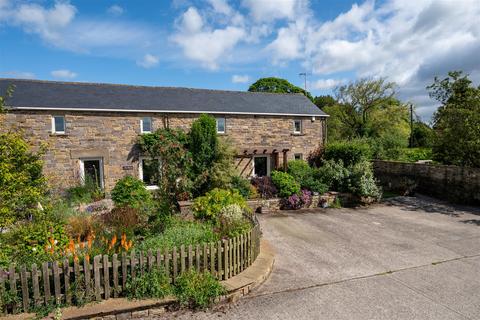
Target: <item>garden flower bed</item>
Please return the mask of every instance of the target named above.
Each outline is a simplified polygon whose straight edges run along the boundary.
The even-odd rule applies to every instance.
[[[0,270],[0,285],[2,297],[9,297],[9,300],[3,300],[2,309],[3,313],[11,313],[26,312],[54,306],[80,305],[90,301],[98,301],[111,298],[124,296],[136,298],[144,297],[138,291],[139,281],[152,280],[148,285],[154,285],[157,280],[156,275],[160,273],[164,283],[175,285],[185,272],[193,270],[200,272],[207,272],[218,280],[225,280],[236,275],[241,272],[253,263],[259,253],[260,239],[260,228],[256,219],[252,217],[252,228],[246,232],[231,238],[226,238],[213,242],[207,242],[178,246],[174,245],[155,250],[141,251],[133,250],[119,254],[107,255],[98,255],[82,261],[65,259],[61,261],[45,262],[40,265],[23,266],[19,268],[13,265],[7,270]]]

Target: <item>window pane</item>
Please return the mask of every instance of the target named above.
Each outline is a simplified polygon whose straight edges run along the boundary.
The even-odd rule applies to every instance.
[[[223,133],[224,131],[225,133],[225,118],[217,118],[217,132]]]
[[[142,132],[151,132],[152,130],[152,119],[149,117],[144,117],[142,120]]]
[[[296,120],[294,121],[295,129],[294,127],[295,132],[301,132],[301,120]]]
[[[60,116],[55,116],[54,118],[55,132],[65,132],[65,122],[64,117]]]
[[[302,160],[303,159],[303,155],[301,154],[295,154],[295,160]]]
[[[159,174],[159,169],[160,167],[159,160],[155,159],[144,159],[142,160],[143,180],[145,184],[150,186],[154,185],[158,185],[159,179],[158,180]]]

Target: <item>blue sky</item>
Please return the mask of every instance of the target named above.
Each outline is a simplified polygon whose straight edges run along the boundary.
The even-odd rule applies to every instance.
[[[480,78],[480,23],[480,0],[387,0],[381,1],[253,0],[93,1],[26,1],[0,0],[0,77],[31,78],[53,80],[99,82],[221,89],[246,90],[250,84],[260,77],[273,76],[285,78],[296,85],[303,86],[303,79],[297,74],[308,71],[308,88],[315,95],[330,93],[337,86],[362,77],[385,77],[398,84],[398,94],[401,99],[415,103],[419,115],[427,121],[436,107],[435,102],[429,99],[425,87],[432,82],[434,75],[444,76],[448,70],[458,69],[465,70],[477,82]]]

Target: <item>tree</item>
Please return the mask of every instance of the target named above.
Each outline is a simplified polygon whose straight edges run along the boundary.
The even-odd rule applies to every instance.
[[[203,114],[193,122],[191,130],[189,134],[189,149],[194,160],[192,168],[192,179],[195,185],[193,192],[194,196],[199,196],[211,189],[211,170],[218,157],[219,145],[216,126],[216,119],[209,115]]]
[[[446,164],[465,166],[480,167],[480,87],[475,87],[470,79],[460,71],[453,71],[448,73],[448,77],[441,80],[435,77],[433,84],[427,87],[429,91],[430,96],[442,104],[435,113],[433,117],[434,129],[436,133],[433,149],[433,159]]]
[[[314,100],[311,94],[303,89],[299,87],[292,84],[284,79],[272,77],[266,78],[261,78],[254,83],[249,87],[248,91],[253,92],[260,92],[283,93],[301,93],[306,96],[313,102]]]
[[[14,88],[15,86],[13,85],[9,85],[11,86],[8,86],[4,95],[5,96],[0,96],[0,114],[1,114],[6,112],[5,107],[5,103],[6,99],[11,97],[13,94]]]
[[[38,153],[31,152],[28,144],[19,133],[7,132],[0,134],[0,230],[11,225],[17,221],[25,219],[32,216],[38,212],[38,205],[44,198],[47,192],[46,181],[42,173],[43,163],[41,159],[42,151]],[[9,86],[4,96],[0,96],[0,113],[6,112],[4,108],[5,99],[13,94],[14,86]]]
[[[317,106],[318,107],[323,110],[326,107],[333,106],[338,102],[330,95],[322,95],[314,98],[314,102]]]
[[[164,129],[159,129],[153,133],[143,134],[138,139],[138,144],[141,151],[152,159],[161,159],[161,163],[158,167],[158,171],[154,173],[159,187],[158,191],[161,208],[166,212],[171,212],[178,207],[178,200],[185,200],[189,198],[192,186],[190,176],[192,161],[191,153],[187,150],[188,141],[188,137],[182,130],[166,128]]]
[[[368,79],[364,78],[346,85],[341,86],[336,89],[336,98],[339,104],[341,112],[338,113],[342,121],[349,129],[349,134],[355,137],[364,137],[369,135],[369,122],[372,114],[376,111],[388,108],[389,106],[398,102],[394,97],[395,93],[395,84],[388,82],[383,78],[376,80]]]
[[[412,140],[412,147],[416,147],[431,148],[433,144],[434,136],[435,134],[433,129],[425,123],[421,121],[416,121],[413,123]]]
[[[17,133],[8,132],[0,134],[0,229],[7,227],[17,221],[26,219],[34,215],[38,212],[38,205],[44,198],[46,194],[46,181],[42,173],[43,163],[41,159],[41,153],[37,154],[30,151],[30,148],[26,141]]]

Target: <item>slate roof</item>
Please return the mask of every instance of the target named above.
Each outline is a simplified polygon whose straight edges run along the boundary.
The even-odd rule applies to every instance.
[[[321,116],[328,116],[302,94],[284,94],[262,93],[169,87],[156,87],[109,84],[47,81],[15,79],[0,79],[0,95],[4,95],[7,87],[11,84],[15,85],[13,96],[6,101],[5,106],[21,109],[56,110],[101,111],[139,111],[143,112],[190,113],[249,114]]]

